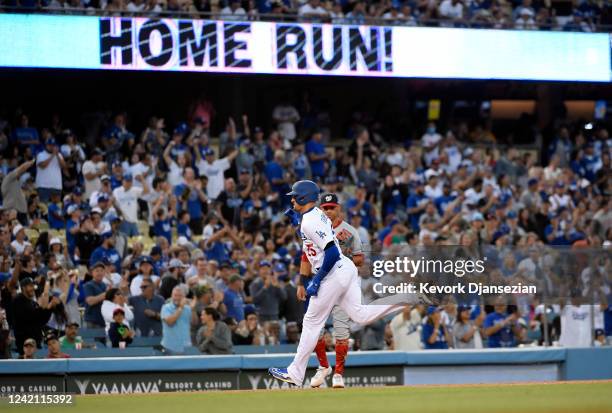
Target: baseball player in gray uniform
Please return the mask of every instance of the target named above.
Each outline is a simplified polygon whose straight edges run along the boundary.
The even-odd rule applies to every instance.
[[[320,207],[331,222],[334,234],[339,243],[343,255],[352,259],[356,267],[363,265],[364,257],[361,240],[358,231],[352,226],[343,220],[342,211],[338,198],[335,194],[329,193],[322,196]],[[336,362],[332,383],[332,388],[344,388],[344,382],[343,378],[346,356],[347,358],[350,330],[350,319],[346,312],[336,305],[332,308],[333,322],[333,330],[335,342]],[[313,388],[320,387],[332,372],[326,353],[326,344],[324,338],[325,329],[322,329],[315,348],[315,352],[319,361],[319,367],[310,384]],[[302,257],[302,261],[299,274],[311,275],[311,266],[306,257]],[[298,286],[298,298],[305,299],[305,286]]]

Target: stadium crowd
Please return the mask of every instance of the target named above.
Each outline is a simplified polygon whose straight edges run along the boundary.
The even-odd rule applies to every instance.
[[[283,213],[290,203],[285,194],[297,179],[312,179],[339,198],[346,219],[358,230],[365,251],[392,252],[397,246],[473,245],[494,246],[504,252],[499,265],[502,276],[528,276],[540,258],[520,249],[538,246],[609,248],[612,242],[611,160],[612,142],[604,125],[588,130],[561,125],[549,146],[542,149],[543,164],[534,153],[493,145],[496,139],[491,130],[454,128],[442,131],[431,121],[413,141],[393,141],[380,135],[374,121],[353,121],[343,144],[335,144],[316,121],[306,125],[296,107],[284,101],[270,113],[275,127],[265,132],[245,115],[237,123],[232,118],[214,140],[209,127],[215,114],[211,102],[200,102],[172,129],[162,117],[152,117],[144,131],[132,130],[127,113],[117,113],[90,146],[56,116],[46,127],[31,124],[26,112],[1,121],[0,135],[2,207],[0,213],[0,311],[3,357],[9,357],[11,348],[28,358],[46,342],[50,357],[64,357],[62,350],[93,345],[80,339],[79,329],[104,329],[108,346],[123,348],[139,337],[159,337],[166,354],[179,354],[192,345],[207,354],[229,354],[235,345],[272,345],[298,342],[304,306],[296,297],[296,281],[301,255],[301,243]],[[496,302],[494,306],[457,306],[450,296],[439,306],[411,306],[394,317],[352,329],[350,346],[354,349],[402,349],[505,347],[545,341],[532,335],[548,326],[547,341],[570,345],[605,344],[612,331],[609,258],[596,265],[572,287],[580,291],[572,302],[554,305]],[[596,293],[598,301],[592,306],[580,298]],[[333,349],[333,337],[328,331],[326,338]]]
[[[421,25],[428,26],[536,30],[556,30],[590,32],[598,30],[598,25],[610,25],[610,3],[600,0],[588,0],[561,2],[522,0],[441,0],[386,0],[382,1],[368,0],[340,1],[298,0],[116,0],[2,0],[0,4],[5,11],[28,12],[34,11],[73,14],[101,14],[113,16],[129,15],[168,16],[178,15],[194,17],[217,18],[224,20],[270,20],[344,23],[349,24],[385,24],[411,26]]]

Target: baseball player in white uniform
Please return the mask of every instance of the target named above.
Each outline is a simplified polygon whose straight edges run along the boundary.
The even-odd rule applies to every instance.
[[[360,267],[364,261],[364,257],[361,240],[358,231],[352,226],[342,219],[342,212],[337,195],[330,193],[322,196],[320,207],[331,221],[335,236],[339,243],[343,255],[352,259],[355,266]],[[336,305],[332,308],[333,326],[333,332],[335,343],[336,362],[332,382],[332,388],[345,388],[343,376],[346,358],[349,350],[350,320],[346,312],[340,306]],[[326,353],[326,345],[324,337],[325,328],[322,328],[315,349],[319,363],[319,367],[315,375],[310,382],[311,387],[320,387],[332,372]],[[312,274],[311,266],[305,254],[303,254],[300,269],[300,274],[309,278]],[[297,286],[299,300],[305,300],[305,287],[301,284]]]
[[[304,316],[302,333],[294,360],[287,368],[269,368],[269,374],[282,381],[299,386],[303,383],[308,360],[315,347],[321,330],[333,307],[338,304],[355,323],[367,324],[402,308],[404,304],[380,305],[362,305],[360,285],[357,269],[352,260],[341,254],[338,241],[334,235],[330,219],[316,206],[320,190],[317,184],[311,181],[298,181],[293,185],[292,190],[288,195],[292,197],[293,210],[287,212],[294,223],[298,223],[300,218],[299,230],[303,243],[303,250],[315,273],[306,287],[306,293],[309,298],[309,304]]]

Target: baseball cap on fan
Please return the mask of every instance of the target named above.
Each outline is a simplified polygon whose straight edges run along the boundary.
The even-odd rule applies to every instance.
[[[321,202],[320,206],[322,207],[331,206],[338,206],[339,204],[338,198],[335,194],[330,193],[323,195],[321,198]]]

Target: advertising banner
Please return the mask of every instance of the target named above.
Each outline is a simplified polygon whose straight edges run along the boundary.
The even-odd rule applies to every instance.
[[[27,375],[15,374],[13,375],[0,375],[0,394],[14,394],[18,393],[23,394],[46,393],[44,394],[57,393],[65,393],[64,375]]]
[[[178,71],[228,73],[392,77],[401,78],[511,79],[524,80],[607,82],[611,81],[610,36],[606,33],[588,33],[383,26],[366,26],[298,23],[249,22],[173,19],[82,16],[22,15],[0,14],[0,67]]]
[[[364,367],[352,366],[345,369],[344,377],[345,387],[374,387],[396,385],[402,385],[404,382],[404,371],[403,366],[380,366]],[[246,390],[265,389],[272,389],[289,388],[290,386],[286,383],[279,382],[264,371],[252,371],[244,370],[240,372],[240,389]],[[308,369],[306,373],[306,378],[302,387],[310,388],[310,381],[317,371],[314,369]],[[331,383],[331,379],[321,387],[329,386]]]
[[[154,372],[99,374],[69,374],[66,383],[67,393],[84,394],[115,394],[138,393],[182,392],[212,390],[238,390],[238,373],[223,371],[199,371],[197,372]]]

